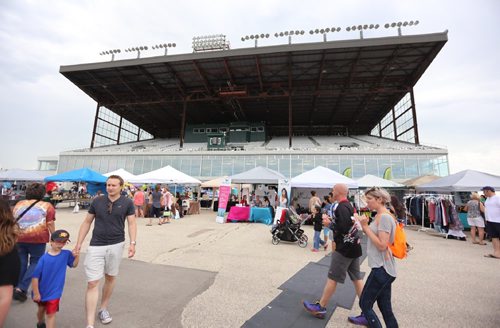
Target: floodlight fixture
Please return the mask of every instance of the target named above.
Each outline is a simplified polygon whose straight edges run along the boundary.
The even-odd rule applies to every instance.
[[[322,34],[323,36],[323,41],[327,42],[327,34],[330,33],[342,31],[340,27],[328,27],[326,28],[317,28],[313,30],[312,29],[308,32],[312,35],[313,34]]]
[[[193,52],[210,51],[219,50],[228,50],[230,47],[229,41],[226,40],[226,36],[222,34],[212,34],[214,35],[199,36],[194,38],[192,44]],[[250,39],[249,35],[244,37],[242,37],[242,41]]]
[[[398,36],[402,36],[402,32],[401,27],[412,26],[418,25],[419,23],[419,21],[417,20],[415,21],[409,21],[400,22],[402,21],[390,23],[392,24],[387,23],[383,26],[386,28],[390,28],[389,27],[393,28],[397,27],[398,31]]]
[[[288,37],[288,43],[291,44],[292,42],[292,36],[297,36],[306,34],[304,30],[290,30],[288,31],[277,32],[273,35],[277,38],[280,37]],[[308,33],[312,34],[313,33],[312,30]]]
[[[346,27],[346,31],[350,32],[353,31],[359,31],[360,37],[360,39],[363,39],[364,37],[363,31],[365,30],[372,29],[377,29],[379,28],[379,24],[362,24],[364,25],[358,24],[360,25],[355,25]]]
[[[140,57],[140,53],[141,51],[148,50],[148,47],[146,46],[136,46],[138,47],[134,47],[125,49],[125,52],[137,52],[137,59],[141,58]]]
[[[255,47],[259,46],[258,45],[258,39],[270,38],[270,34],[268,33],[265,34],[263,33],[260,34],[248,35],[241,38],[242,41],[250,40],[254,40],[255,44]],[[275,35],[276,37],[276,34]]]
[[[164,49],[164,55],[166,56],[168,52],[168,48],[175,47],[176,47],[176,44],[174,43],[165,43],[161,44],[154,45],[150,48],[155,49]],[[146,49],[147,51],[147,47],[145,47]]]
[[[112,55],[111,60],[112,61],[114,61],[115,54],[121,53],[121,50],[119,49],[111,49],[113,50],[109,50],[103,51],[99,53],[102,57],[102,55],[107,55],[111,54]]]

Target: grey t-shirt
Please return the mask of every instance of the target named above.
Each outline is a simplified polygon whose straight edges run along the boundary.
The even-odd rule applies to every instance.
[[[109,205],[111,202],[107,196],[102,196],[94,199],[91,204],[88,212],[95,215],[94,224],[94,228],[90,244],[90,246],[103,246],[116,244],[125,241],[125,221],[127,217],[135,213],[134,205],[132,200],[124,196],[122,196],[112,203],[111,215],[109,212]]]
[[[384,267],[385,271],[391,276],[396,277],[396,271],[395,260],[389,248],[382,252],[378,250],[376,246],[372,242],[368,237],[367,250],[368,264],[370,268],[375,268]],[[369,227],[376,235],[380,231],[388,232],[390,234],[389,238],[389,242],[392,244],[394,242],[395,232],[395,228],[396,228],[394,219],[391,215],[387,214],[382,214],[379,221],[378,226],[374,220]]]
[[[161,199],[162,195],[161,192],[153,191],[152,195],[153,201],[152,206],[156,208],[161,208]]]

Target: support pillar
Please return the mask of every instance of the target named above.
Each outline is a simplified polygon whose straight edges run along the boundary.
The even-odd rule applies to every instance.
[[[289,138],[289,148],[293,147],[292,146],[292,99],[291,92],[289,92],[288,101],[288,110],[289,126],[288,130]]]
[[[121,115],[120,114],[119,126],[117,138],[117,145],[121,144],[120,143],[120,139],[122,127],[122,121],[123,119]]]
[[[413,87],[410,90],[411,103],[412,109],[413,124],[415,140],[415,144],[419,145],[420,144],[419,140],[418,127],[417,118],[415,101]]]
[[[97,125],[99,113],[100,107],[99,101],[97,104],[95,117],[93,129],[91,141],[90,147],[91,149],[94,148],[95,144],[95,138]]]
[[[396,142],[398,138],[396,122],[396,117],[394,107],[393,107],[391,111],[392,111],[392,116],[393,130],[394,140],[396,140]]]
[[[184,99],[183,104],[183,111],[181,123],[180,136],[180,148],[183,148],[184,141],[185,127],[186,116],[187,104],[187,99]]]

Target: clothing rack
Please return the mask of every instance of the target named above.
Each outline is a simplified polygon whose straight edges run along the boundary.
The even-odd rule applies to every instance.
[[[440,198],[444,198],[449,200],[452,201],[454,196],[450,194],[446,194],[426,193],[422,193],[420,194],[407,194],[402,198],[404,199],[414,197],[424,196],[425,199]],[[424,215],[425,211],[425,202],[422,202],[422,216],[421,220],[422,222],[422,226],[423,227],[419,228],[418,232],[422,231],[427,232],[427,231],[431,231],[435,232],[435,229],[429,227],[425,227],[424,223],[425,221]],[[405,203],[405,208],[406,206],[406,201]]]

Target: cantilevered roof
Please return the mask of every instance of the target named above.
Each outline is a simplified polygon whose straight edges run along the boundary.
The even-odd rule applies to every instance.
[[[97,63],[63,66],[59,67],[61,73],[97,102],[157,137],[170,137],[179,135],[184,103],[186,103],[186,123],[191,124],[227,123],[237,121],[257,122],[265,121],[269,132],[274,135],[288,134],[289,106],[292,106],[292,119],[293,133],[300,134],[308,131],[313,125],[315,134],[328,134],[347,129],[350,134],[367,134],[408,91],[414,86],[447,41],[447,30],[443,33],[284,45],[187,54],[162,56]]]

